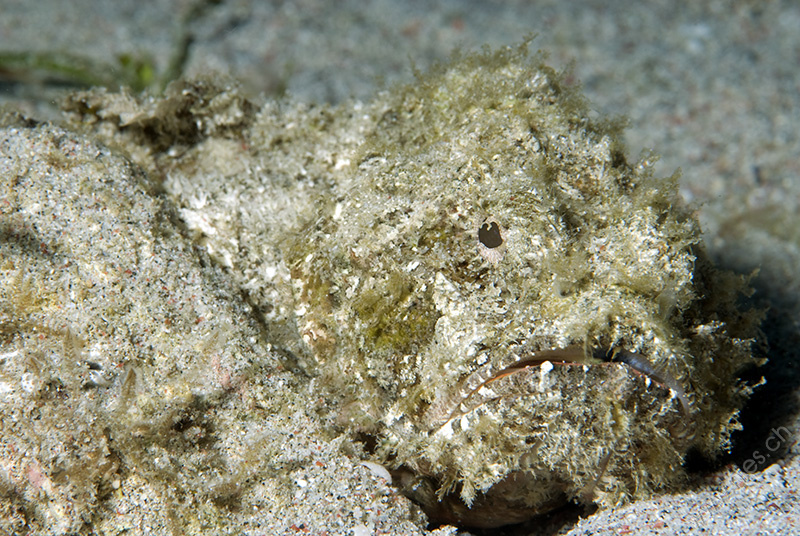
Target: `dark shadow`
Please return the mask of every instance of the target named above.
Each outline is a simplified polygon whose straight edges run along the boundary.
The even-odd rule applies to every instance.
[[[732,435],[733,447],[732,452],[716,461],[715,466],[733,463],[747,473],[762,471],[784,457],[797,439],[791,434],[800,413],[800,312],[800,298],[785,290],[792,287],[786,275],[770,268],[765,259],[764,266],[759,274],[751,283],[756,293],[744,305],[767,310],[762,326],[768,346],[766,353],[768,361],[764,366],[745,371],[743,379],[751,384],[757,384],[763,376],[766,383],[756,388],[752,396],[741,412],[739,418],[743,428]],[[725,266],[725,259],[718,260],[724,267],[743,273],[752,270],[753,266]]]
[[[734,446],[729,459],[747,473],[763,470],[785,456],[794,441],[790,432],[797,420],[800,407],[797,393],[800,385],[800,332],[795,324],[797,307],[785,308],[779,303],[771,306],[762,327],[769,342],[770,349],[767,356],[769,360],[766,365],[750,372],[745,379],[755,382],[763,376],[767,384],[758,387],[739,416],[743,429],[732,436]]]
[[[553,536],[564,533],[571,529],[579,520],[592,514],[598,509],[594,506],[583,506],[575,504],[569,504],[554,510],[550,513],[535,517],[525,522],[513,525],[487,529],[464,527],[459,527],[475,536]],[[430,525],[429,530],[437,529],[439,525]]]

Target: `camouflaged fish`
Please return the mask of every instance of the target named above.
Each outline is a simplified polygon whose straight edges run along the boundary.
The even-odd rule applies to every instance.
[[[509,49],[462,57],[381,98],[380,117],[352,165],[352,178],[329,198],[326,210],[285,245],[286,262],[291,271],[297,332],[321,390],[327,393],[339,427],[366,442],[375,460],[390,468],[403,491],[421,504],[435,521],[489,527],[522,521],[572,501],[608,506],[677,488],[686,477],[682,464],[690,447],[712,456],[726,447],[749,388],[737,379],[742,369],[757,363],[751,349],[757,315],[737,312],[734,302],[744,280],[715,270],[703,254],[697,220],[677,203],[677,176],[656,178],[650,153],[632,162],[622,145],[621,122],[594,117],[578,90],[536,56]]]

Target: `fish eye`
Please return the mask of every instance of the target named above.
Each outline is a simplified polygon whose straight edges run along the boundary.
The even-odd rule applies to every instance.
[[[478,238],[481,244],[483,244],[486,248],[493,249],[500,247],[503,243],[503,239],[501,235],[499,225],[494,221],[485,221],[478,230]]]
[[[478,241],[477,245],[478,253],[486,260],[493,264],[495,264],[503,258],[506,249],[505,242],[501,234],[501,228],[498,222],[492,218],[486,218],[477,230],[477,235]]]

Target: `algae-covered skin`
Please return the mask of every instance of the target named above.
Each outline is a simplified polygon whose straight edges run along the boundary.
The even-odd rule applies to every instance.
[[[297,325],[339,413],[339,424],[376,441],[375,456],[400,474],[406,493],[420,502],[435,519],[490,527],[522,520],[571,500],[611,505],[677,486],[685,476],[680,464],[691,447],[712,456],[725,447],[748,388],[737,381],[736,373],[754,361],[751,352],[752,322],[739,320],[731,303],[741,280],[721,277],[703,258],[697,221],[676,205],[676,177],[654,178],[649,154],[632,163],[624,152],[617,122],[594,119],[581,95],[538,57],[530,58],[522,51],[505,50],[462,58],[385,97],[379,122],[353,163],[353,176],[340,195],[284,249],[295,294]]]
[[[282,351],[288,365],[309,376],[333,432],[363,442],[373,459],[393,469],[396,483],[436,521],[488,527],[522,521],[572,501],[608,506],[678,488],[685,479],[682,463],[691,448],[711,457],[728,447],[737,414],[751,389],[737,378],[744,368],[758,363],[752,352],[758,314],[738,312],[734,301],[746,287],[742,278],[716,271],[704,255],[697,221],[677,202],[677,176],[655,177],[650,153],[632,161],[621,142],[621,121],[598,118],[575,87],[523,47],[457,57],[406,86],[378,95],[372,103],[316,107],[270,102],[257,109],[230,86],[180,82],[160,101],[97,92],[78,95],[66,106],[77,118],[139,162],[176,202],[187,230],[231,276],[260,319],[269,342]]]

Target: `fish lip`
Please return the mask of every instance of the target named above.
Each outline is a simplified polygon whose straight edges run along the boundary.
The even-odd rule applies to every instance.
[[[642,375],[661,387],[668,390],[678,398],[685,425],[684,433],[678,434],[677,438],[692,438],[694,425],[691,404],[681,384],[667,373],[657,371],[645,356],[619,347],[607,349],[601,346],[590,347],[574,344],[563,347],[516,354],[517,360],[498,370],[493,370],[494,365],[490,363],[481,366],[463,378],[451,396],[443,400],[434,401],[424,414],[422,419],[423,427],[429,433],[439,433],[452,421],[465,415],[484,404],[501,397],[489,398],[472,407],[465,405],[471,398],[493,382],[534,367],[543,367],[544,374],[550,371],[554,364],[565,366],[608,366],[614,364],[622,365]]]

